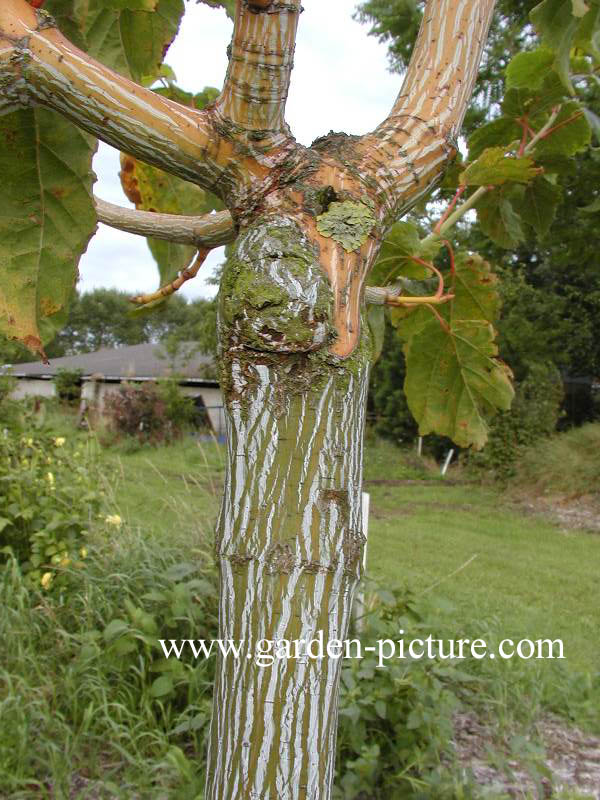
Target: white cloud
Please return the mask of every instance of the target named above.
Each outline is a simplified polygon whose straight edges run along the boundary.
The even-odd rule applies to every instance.
[[[306,145],[330,130],[361,134],[375,127],[387,114],[399,89],[399,78],[387,71],[386,47],[367,35],[367,29],[352,19],[352,6],[344,0],[304,0],[295,58],[295,65],[287,108],[287,119],[298,141]],[[221,87],[227,66],[226,49],[231,37],[232,24],[223,11],[214,11],[203,5],[188,2],[180,33],[169,52],[167,61],[176,72],[179,85],[190,91],[199,91],[206,86]],[[152,290],[157,284],[157,270],[143,238],[101,226],[80,263],[80,289],[86,291],[98,287],[117,287],[131,292]],[[99,178],[94,191],[109,202],[129,206],[118,181],[119,161],[118,152],[102,144],[93,165]],[[213,296],[216,288],[206,284],[205,279],[222,259],[222,250],[211,253],[199,276],[181,291],[188,297]]]

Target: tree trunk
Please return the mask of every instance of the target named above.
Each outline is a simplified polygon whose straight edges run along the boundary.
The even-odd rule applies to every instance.
[[[1,0],[0,5],[0,111],[40,104],[55,110],[104,141],[219,195],[231,214],[231,221],[207,217],[182,234],[182,222],[157,214],[156,234],[173,241],[191,241],[202,247],[238,237],[221,284],[219,330],[222,376],[229,427],[229,464],[216,545],[221,575],[220,638],[244,641],[243,657],[226,659],[218,671],[208,768],[207,800],[324,800],[330,796],[334,765],[340,659],[331,657],[275,658],[272,666],[260,667],[252,654],[260,640],[313,640],[322,631],[324,645],[346,638],[354,591],[360,576],[363,542],[361,513],[362,445],[370,344],[361,316],[364,308],[364,285],[387,229],[438,180],[454,151],[496,0],[426,0],[424,19],[402,89],[386,121],[362,138],[331,134],[304,148],[296,144],[284,120],[301,0],[236,0],[234,32],[224,89],[213,105],[201,111],[175,103],[127,80],[82,53],[62,36],[46,13],[35,12],[24,0]],[[137,214],[118,224],[146,235],[150,220]],[[114,225],[114,210],[103,205],[100,211]]]
[[[322,349],[327,335],[325,312],[331,292],[308,240],[294,223],[277,218],[257,223],[240,236],[223,278],[220,301],[222,380],[225,391],[228,427],[228,469],[216,544],[221,581],[219,638],[244,642],[241,658],[222,658],[216,683],[208,767],[207,800],[329,798],[333,778],[341,659],[327,656],[327,643],[347,638],[353,597],[361,572],[363,542],[361,510],[362,447],[368,378],[369,334],[352,357],[341,362]],[[270,654],[282,653],[275,641],[314,641],[323,635],[324,659],[308,657],[305,647],[291,648],[291,658],[255,659],[261,639],[274,644]],[[241,308],[239,294],[247,298]]]

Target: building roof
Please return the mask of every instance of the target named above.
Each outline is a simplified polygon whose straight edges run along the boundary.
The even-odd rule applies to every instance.
[[[216,385],[214,359],[210,356],[194,351],[194,343],[183,343],[176,359],[172,359],[160,345],[148,343],[116,348],[103,348],[94,352],[51,359],[50,364],[44,364],[39,361],[13,365],[12,376],[19,378],[30,378],[51,379],[61,370],[81,370],[83,379],[89,378],[93,375],[100,376],[106,380],[121,380],[125,379],[146,380],[167,377],[174,374],[183,378],[185,382],[199,382]]]

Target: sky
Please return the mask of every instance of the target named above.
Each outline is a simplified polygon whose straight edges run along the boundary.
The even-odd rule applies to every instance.
[[[297,140],[305,145],[331,130],[354,134],[362,134],[372,129],[387,116],[400,87],[400,77],[389,72],[386,46],[367,34],[368,28],[351,19],[355,3],[350,0],[303,0],[304,12],[301,17],[286,117]],[[227,65],[226,49],[231,39],[232,25],[225,12],[186,0],[186,11],[179,34],[168,53],[166,61],[175,71],[179,85],[187,91],[197,92],[208,86],[222,87]],[[100,287],[118,288],[133,293],[157,289],[158,273],[144,238],[101,225],[80,262],[79,290],[84,292]],[[118,178],[119,153],[107,145],[101,144],[93,165],[98,178],[94,191],[102,199],[127,207],[132,207],[123,194]],[[224,252],[220,248],[211,253],[197,278],[187,284],[180,292],[189,298],[213,296],[217,289],[205,280],[222,260]]]

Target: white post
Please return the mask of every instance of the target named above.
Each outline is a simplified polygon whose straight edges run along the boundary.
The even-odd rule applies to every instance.
[[[444,464],[441,471],[441,475],[444,477],[446,473],[454,454],[454,449],[451,449],[448,453]]]
[[[419,436],[417,442],[417,450],[418,456],[422,456],[422,452],[423,438],[422,436]]]

